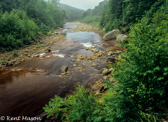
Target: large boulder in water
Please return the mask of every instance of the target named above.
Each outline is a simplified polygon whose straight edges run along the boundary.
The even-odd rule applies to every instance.
[[[125,40],[129,37],[128,36],[123,34],[119,34],[116,39],[116,40],[120,42],[127,41]]]
[[[121,32],[117,29],[115,29],[105,34],[103,38],[105,39],[103,40],[107,40],[116,39],[116,38],[120,33]]]

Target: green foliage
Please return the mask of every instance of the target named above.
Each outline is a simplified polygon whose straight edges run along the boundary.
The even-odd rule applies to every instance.
[[[19,54],[16,50],[13,54],[14,57],[18,57],[19,55]]]
[[[47,32],[45,30],[45,28],[48,32],[51,28],[55,28],[63,25],[64,23],[64,18],[65,16],[63,11],[61,11],[57,8],[55,8],[55,5],[57,5],[52,3],[56,3],[54,1],[50,1],[46,3],[44,0],[31,0],[27,1],[23,0],[20,0],[20,5],[21,9],[22,9],[27,13],[28,17],[34,20],[36,24],[44,30],[43,32]]]
[[[92,114],[93,116],[94,109],[97,107],[96,102],[97,104],[96,100],[95,96],[94,96],[92,91],[87,89],[83,89],[85,88],[81,86],[77,86],[79,87],[76,87],[76,92],[73,93],[73,95],[69,95],[65,98],[63,99],[57,96],[53,99],[51,99],[49,103],[43,108],[45,111],[47,115],[47,117],[54,116],[58,117],[59,116],[63,119],[61,120],[72,121],[80,121],[84,122],[88,121],[93,121]]]
[[[165,0],[147,0],[149,1],[143,0],[138,0],[140,1],[134,0],[110,0],[106,6],[103,13],[100,23],[100,26],[104,28],[105,28],[106,31],[109,31],[113,29],[119,28],[119,29],[123,27],[128,26],[127,28],[131,27],[129,26],[137,22],[137,20],[140,20],[143,16],[147,15],[146,16],[151,19],[151,16],[165,4]]]
[[[168,64],[168,51],[167,47],[168,43],[168,38],[167,34],[168,30],[167,25],[168,27],[168,16],[163,14],[157,13],[152,20],[153,23],[149,24],[148,23],[149,20],[147,18],[143,18],[140,23],[137,24],[131,29],[129,43],[126,47],[127,49],[123,55],[123,59],[117,64],[116,71],[114,76],[117,81],[120,81],[122,94],[121,94],[124,98],[120,99],[120,103],[118,107],[120,106],[124,112],[121,116],[123,120],[124,119],[135,118],[136,114],[140,111],[147,113],[162,113],[163,109],[161,108],[167,107],[166,103],[168,102]],[[162,16],[162,20],[158,22],[159,17]]]
[[[93,17],[88,16],[84,18],[80,21],[82,22],[85,23],[87,23],[97,26],[99,25],[99,22],[101,18],[100,16],[91,16]]]
[[[37,48],[45,47],[45,45],[44,44],[41,44],[37,45]]]
[[[0,36],[0,42],[1,48],[6,48],[8,50],[14,49],[18,49],[20,47],[24,44],[30,44],[33,38],[34,40],[35,38],[35,36],[38,32],[38,27],[33,21],[29,19],[24,11],[20,11],[14,10],[10,12],[11,13],[6,12],[1,16],[0,21],[0,31],[1,29]]]
[[[8,50],[17,49],[22,46],[24,45],[31,44],[35,39],[36,35],[40,33],[47,34],[47,32],[64,24],[64,19],[65,15],[63,11],[56,8],[58,3],[57,4],[58,0],[53,0],[46,2],[43,0],[1,0],[0,3],[0,30],[0,50],[4,50],[4,49]]]
[[[5,65],[9,62],[8,61],[4,60],[1,60],[1,64]]]
[[[17,9],[19,5],[19,4],[18,0],[1,0],[0,3],[0,11],[1,9],[4,13],[5,11],[9,12],[13,9]]]

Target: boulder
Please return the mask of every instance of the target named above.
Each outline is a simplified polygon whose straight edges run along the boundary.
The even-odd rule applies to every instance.
[[[115,29],[105,34],[103,38],[105,39],[103,40],[107,40],[116,39],[116,38],[119,34],[121,32],[117,29]]]
[[[116,40],[120,42],[124,42],[128,37],[128,36],[123,34],[119,34],[116,39]]]
[[[110,69],[108,70],[112,72],[116,70],[114,68],[110,68]]]
[[[91,87],[93,91],[100,91],[102,89],[103,85],[98,83],[97,83],[92,86]]]
[[[112,56],[114,53],[111,51],[110,50],[107,54],[108,56]]]
[[[107,75],[111,73],[111,71],[107,69],[104,69],[102,73],[103,75]]]

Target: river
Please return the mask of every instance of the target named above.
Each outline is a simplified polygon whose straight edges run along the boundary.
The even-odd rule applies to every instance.
[[[93,61],[87,60],[83,60],[77,61],[76,56],[79,55],[84,55],[89,56],[93,55],[93,51],[92,51],[87,48],[95,48],[105,53],[105,47],[102,46],[102,40],[99,34],[92,32],[74,32],[68,31],[78,25],[76,24],[65,24],[63,32],[66,36],[66,40],[57,42],[52,46],[52,51],[49,53],[44,53],[40,54],[40,57],[33,58],[27,61],[23,62],[15,67],[6,68],[4,71],[0,72],[0,115],[7,116],[22,116],[20,115],[29,116],[40,116],[44,112],[42,108],[52,98],[56,95],[63,97],[68,93],[72,93],[75,85],[79,84],[84,86],[89,87],[96,82],[104,82],[103,78],[102,71],[104,67],[106,67],[109,62],[106,57],[97,59]],[[68,73],[63,73],[60,68],[64,65],[68,67]]]

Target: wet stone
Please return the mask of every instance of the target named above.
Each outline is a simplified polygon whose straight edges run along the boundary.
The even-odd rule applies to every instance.
[[[64,65],[61,67],[61,71],[65,73],[66,72],[68,71],[68,66]]]

